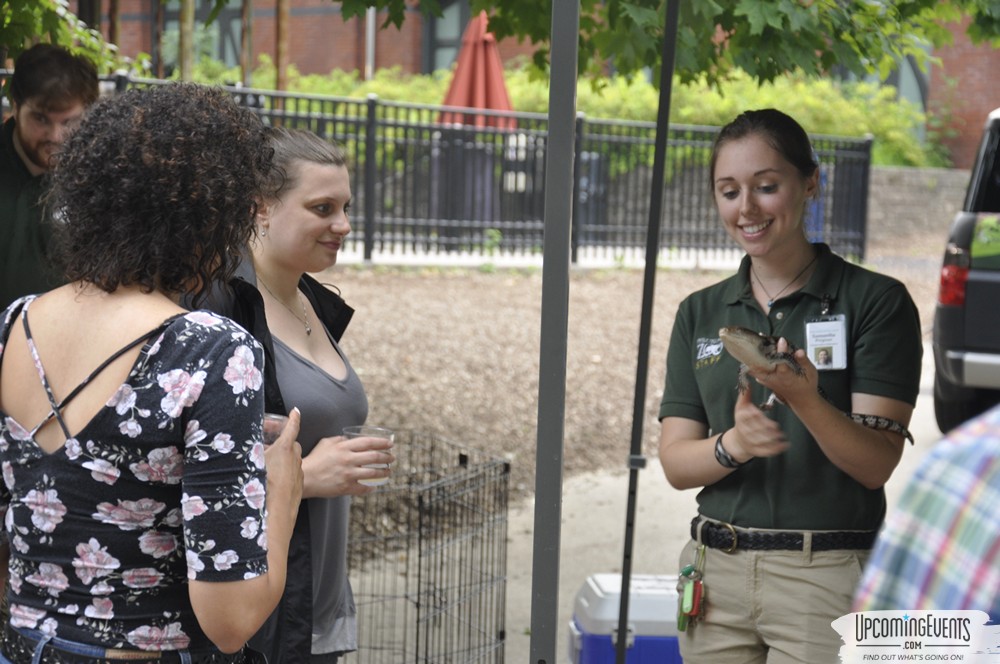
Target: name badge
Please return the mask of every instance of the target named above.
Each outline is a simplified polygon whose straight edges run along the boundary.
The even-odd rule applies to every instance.
[[[820,317],[808,320],[806,324],[807,355],[819,371],[832,370],[838,370],[847,368],[847,343],[846,318],[843,314]]]

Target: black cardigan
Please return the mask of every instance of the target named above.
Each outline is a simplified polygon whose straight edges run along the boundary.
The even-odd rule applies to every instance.
[[[269,664],[309,662],[311,653],[312,631],[312,586],[309,511],[302,506],[299,510],[289,547],[288,566],[285,590],[276,609],[250,641],[250,646],[266,655]],[[214,289],[202,307],[229,317],[250,332],[263,346],[265,358],[264,376],[266,412],[286,414],[287,410],[278,385],[275,367],[273,340],[266,321],[263,298],[257,288],[251,261],[247,260],[225,288]],[[338,343],[355,312],[339,295],[331,291],[309,275],[303,275],[299,284],[300,291],[308,298],[320,321]]]

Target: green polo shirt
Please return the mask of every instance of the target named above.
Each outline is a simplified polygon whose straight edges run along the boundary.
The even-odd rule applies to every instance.
[[[922,344],[918,312],[903,283],[849,263],[832,253],[826,244],[818,244],[818,267],[804,288],[776,301],[769,314],[765,314],[752,296],[749,279],[750,259],[745,256],[736,275],[687,297],[679,306],[669,345],[665,386],[659,417],[681,417],[705,423],[712,433],[733,428],[739,363],[724,350],[718,332],[723,326],[742,326],[775,336],[783,336],[796,347],[806,347],[806,323],[819,317],[826,301],[829,315],[844,315],[848,361],[846,369],[819,371],[819,385],[829,400],[846,413],[851,412],[851,393],[864,393],[883,396],[914,404],[919,390]],[[828,530],[874,530],[880,526],[885,510],[885,491],[867,489],[831,463],[790,408],[777,404],[768,414],[780,424],[792,446],[786,452],[773,457],[756,458],[719,481],[702,489],[698,495],[699,511],[706,516],[744,527]],[[754,402],[763,402],[769,393],[750,380]]]
[[[13,300],[24,295],[44,292],[60,284],[47,256],[47,250],[51,235],[51,227],[42,221],[42,207],[39,201],[46,190],[46,176],[32,176],[16,151],[13,142],[14,121],[11,117],[0,129],[0,310],[7,307]]]

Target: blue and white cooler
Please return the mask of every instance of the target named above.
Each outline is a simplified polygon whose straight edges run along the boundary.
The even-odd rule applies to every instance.
[[[629,587],[629,607],[626,663],[631,664],[682,664],[678,643],[676,618],[678,597],[676,576],[639,574],[631,576]],[[621,574],[602,573],[590,575],[575,597],[573,617],[569,624],[569,660],[571,664],[613,664],[616,660],[616,643],[614,636],[618,630],[621,583]]]

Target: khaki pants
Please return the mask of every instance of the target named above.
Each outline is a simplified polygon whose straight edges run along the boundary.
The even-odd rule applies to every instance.
[[[684,664],[822,664],[839,662],[840,636],[831,626],[832,621],[850,612],[853,595],[870,552],[845,550],[814,552],[780,551],[737,551],[729,554],[708,547],[704,566],[705,602],[703,619],[689,624],[687,631],[679,633],[680,649]],[[696,544],[693,540],[682,550],[680,567],[695,562]]]

